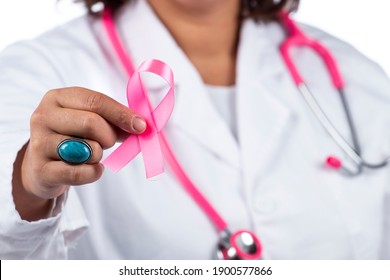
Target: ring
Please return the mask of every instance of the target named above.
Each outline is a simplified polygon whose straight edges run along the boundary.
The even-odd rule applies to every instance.
[[[86,162],[91,158],[92,154],[92,148],[85,140],[77,138],[70,138],[62,141],[58,144],[57,149],[57,153],[62,161],[69,164],[74,165],[82,164]]]

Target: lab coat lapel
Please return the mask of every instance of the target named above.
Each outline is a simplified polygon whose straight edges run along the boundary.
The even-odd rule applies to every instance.
[[[277,24],[257,24],[249,20],[245,22],[241,31],[241,42],[238,55],[237,78],[238,95],[237,106],[239,137],[242,159],[243,170],[246,180],[248,186],[254,186],[266,171],[270,164],[274,162],[271,158],[276,157],[281,147],[283,140],[289,127],[291,113],[289,108],[279,98],[278,93],[282,92],[286,94],[291,94],[283,92],[285,83],[281,82],[281,78],[285,73],[285,68],[275,45],[281,40],[283,36],[282,32]]]
[[[175,106],[171,117],[167,125],[170,131],[178,129],[185,133],[210,152],[215,154],[216,158],[220,159],[233,166],[239,167],[239,152],[237,143],[227,125],[215,108],[211,101],[201,78],[197,71],[192,64],[154,13],[146,1],[141,0],[134,3],[135,7],[129,7],[129,5],[121,12],[118,18],[119,31],[124,40],[126,47],[130,51],[134,64],[138,65],[144,60],[153,58],[161,60],[165,62],[172,68],[175,78]]]

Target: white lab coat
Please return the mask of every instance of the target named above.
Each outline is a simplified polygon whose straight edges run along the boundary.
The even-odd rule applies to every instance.
[[[315,119],[294,85],[277,48],[285,36],[278,23],[264,24],[246,20],[241,29],[237,63],[236,100],[238,143],[210,100],[199,74],[144,0],[134,5],[127,5],[118,16],[117,23],[122,38],[136,65],[149,58],[161,59],[171,66],[175,74],[176,101],[174,112],[165,129],[173,150],[190,177],[228,222],[231,230],[245,228],[255,231],[263,243],[265,259],[367,259],[390,258],[390,168],[369,172],[351,179],[325,168],[322,163],[326,155],[333,154],[346,158]],[[36,39],[11,46],[0,55],[0,152],[2,156],[0,170],[0,259],[25,258],[138,259],[207,259],[213,257],[218,236],[211,222],[185,192],[169,170],[157,179],[146,180],[142,158],[138,157],[116,175],[107,169],[99,181],[89,185],[71,188],[65,200],[58,199],[51,218],[34,222],[22,221],[15,209],[11,192],[13,162],[17,152],[29,139],[29,117],[49,89],[71,86],[80,86],[103,92],[126,104],[125,89],[128,78],[118,62],[99,21],[86,17],[81,17]],[[350,46],[316,29],[304,26],[307,33],[319,39],[331,50],[338,62],[346,82],[346,91],[358,129],[364,156],[371,160],[379,160],[390,153],[390,82],[378,66],[367,59]],[[331,119],[349,140],[349,135],[340,102],[319,59],[310,50],[293,51],[301,72]],[[159,87],[151,85],[151,98]]]

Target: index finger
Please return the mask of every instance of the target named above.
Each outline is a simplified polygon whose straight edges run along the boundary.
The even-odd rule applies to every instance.
[[[108,96],[102,93],[79,87],[73,87],[69,88],[63,88],[52,91],[53,95],[59,106],[63,107],[93,112],[101,116],[112,124],[129,133],[142,133],[146,128],[146,122],[141,116],[132,110]]]

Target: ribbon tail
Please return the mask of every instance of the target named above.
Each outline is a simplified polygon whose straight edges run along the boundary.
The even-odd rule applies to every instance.
[[[146,177],[150,178],[158,175],[164,173],[164,162],[158,136],[155,130],[151,134],[145,137],[142,135],[139,136],[139,141],[141,149],[145,167]]]
[[[137,136],[131,135],[113,152],[105,159],[102,162],[103,165],[107,167],[114,172],[118,172],[135,157],[140,151],[139,140],[138,142]]]

